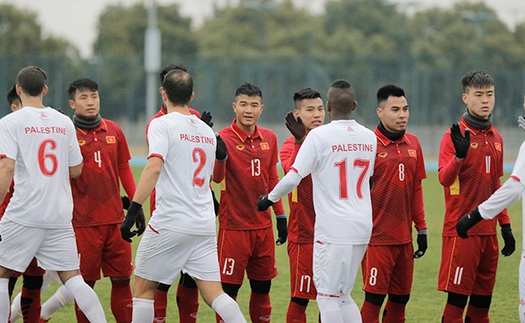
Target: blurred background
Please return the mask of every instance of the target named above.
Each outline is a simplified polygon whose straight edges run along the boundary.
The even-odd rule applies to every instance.
[[[408,130],[420,136],[427,159],[435,159],[443,132],[461,117],[466,108],[461,100],[460,78],[467,72],[476,69],[489,71],[496,79],[496,107],[493,113],[494,123],[504,136],[507,160],[513,161],[525,136],[517,127],[517,117],[524,114],[525,74],[525,5],[522,0],[506,1],[516,6],[507,8],[507,15],[483,1],[457,1],[446,7],[431,4],[432,0],[406,1],[377,0],[279,1],[263,0],[203,1],[201,13],[193,16],[181,10],[181,3],[151,0],[144,2],[130,2],[110,3],[99,12],[90,42],[80,32],[74,42],[45,28],[40,16],[44,10],[37,6],[24,5],[25,1],[0,1],[0,112],[2,116],[10,112],[5,95],[15,81],[17,72],[30,63],[47,70],[49,90],[44,102],[71,115],[66,91],[69,82],[80,77],[91,77],[99,83],[102,116],[116,121],[123,127],[135,156],[146,155],[144,124],[160,106],[158,70],[165,64],[183,62],[195,81],[195,99],[190,106],[200,111],[212,111],[215,131],[228,125],[234,117],[231,106],[237,86],[245,82],[253,82],[262,88],[265,108],[259,123],[274,130],[282,143],[289,134],[284,126],[284,114],[294,108],[292,97],[294,92],[304,87],[311,87],[320,91],[324,98],[331,81],[340,78],[348,79],[355,88],[358,104],[354,116],[357,121],[372,128],[377,124],[375,93],[380,86],[391,83],[405,88],[411,112]],[[63,4],[60,13],[63,17],[82,22],[85,10]],[[54,0],[44,0],[40,2],[52,9]],[[198,11],[199,1],[191,1]],[[75,44],[84,39],[82,46]]]

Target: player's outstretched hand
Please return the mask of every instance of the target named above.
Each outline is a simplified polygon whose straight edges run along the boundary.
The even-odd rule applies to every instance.
[[[515,247],[516,242],[514,236],[513,236],[510,224],[505,224],[501,226],[501,231],[502,237],[504,241],[504,246],[501,251],[503,256],[507,257],[511,255],[515,250],[516,246]]]
[[[222,139],[218,133],[216,133],[217,146],[216,147],[216,159],[222,161],[224,161],[228,156],[227,147],[225,143]]]
[[[305,126],[300,117],[295,118],[293,112],[288,112],[285,117],[285,124],[286,126],[289,130],[296,140],[302,140],[305,136],[307,131]]]
[[[525,118],[523,116],[519,116],[518,119],[518,125],[521,130],[525,131]]]
[[[278,238],[276,241],[276,245],[281,245],[285,243],[287,239],[288,230],[287,227],[287,216],[283,214],[284,215],[277,215],[276,218],[276,224],[278,232]]]
[[[263,195],[258,198],[257,206],[259,211],[265,211],[271,206],[275,203],[273,202],[268,199],[268,195]]]
[[[124,240],[131,243],[132,242],[131,238],[138,234],[138,230],[131,231],[132,227],[136,223],[138,212],[141,210],[142,206],[140,203],[132,202],[129,208],[125,218],[120,227],[121,235]]]
[[[137,229],[137,236],[139,236],[145,232],[146,226],[145,217],[143,209],[141,208],[137,213],[136,219],[135,221],[135,225]]]
[[[451,130],[450,134],[453,144],[455,148],[455,156],[460,159],[465,158],[466,155],[470,146],[470,133],[469,129],[465,129],[465,136],[462,135],[460,128],[458,123],[454,123],[450,129]]]
[[[482,220],[482,218],[477,207],[469,214],[464,216],[459,219],[456,225],[456,230],[459,237],[464,238],[462,239],[468,238],[468,230],[474,226],[476,224]]]
[[[128,196],[121,196],[121,200],[123,205],[123,209],[128,210],[130,206],[131,201],[130,200]]]
[[[416,260],[417,259],[421,258],[425,253],[428,247],[428,241],[427,236],[428,232],[427,229],[423,229],[418,231],[417,240],[418,250],[414,252],[413,256]]]
[[[204,111],[203,111],[201,115],[201,120],[205,123],[210,127],[213,127],[214,123],[210,120],[212,120],[212,116],[210,112]]]

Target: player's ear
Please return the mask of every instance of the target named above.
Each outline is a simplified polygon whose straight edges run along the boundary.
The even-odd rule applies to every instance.
[[[295,108],[297,109],[294,109],[293,113],[295,118],[297,118],[299,115],[299,109]]]
[[[383,113],[383,109],[381,107],[377,107],[376,109],[376,113],[381,120]]]
[[[354,101],[352,110],[353,112],[356,108],[358,103],[356,102],[358,101]]]
[[[191,94],[189,102],[193,101],[195,95],[193,91],[192,94]]]
[[[468,97],[466,93],[462,93],[462,100],[467,106],[468,104]]]
[[[72,109],[75,110],[76,106],[75,108],[75,101],[73,100],[69,100],[69,104]]]
[[[47,94],[48,90],[48,86],[46,85],[45,84],[42,92],[42,95],[45,96]]]

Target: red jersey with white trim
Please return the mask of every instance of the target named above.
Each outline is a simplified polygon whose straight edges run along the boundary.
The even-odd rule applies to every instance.
[[[1,219],[8,205],[13,194],[14,184],[14,180],[13,182],[12,180],[9,188],[1,204],[0,205],[0,219]]]
[[[469,213],[481,203],[490,197],[501,185],[500,177],[503,176],[503,140],[500,134],[492,124],[487,130],[478,130],[467,124],[463,117],[459,124],[462,134],[468,126],[470,133],[470,146],[465,158],[459,163],[455,158],[455,149],[450,136],[450,128],[443,136],[440,147],[438,169],[439,182],[444,186],[446,208],[443,232],[443,236],[457,237],[456,225],[459,218]],[[475,236],[496,234],[495,219],[491,220],[481,221],[469,230],[469,235]],[[500,225],[509,224],[510,220],[506,208],[497,217]]]
[[[288,222],[288,241],[303,244],[312,244],[314,240],[314,236],[315,214],[313,200],[312,179],[310,174],[302,179],[300,183],[288,196],[290,211]],[[294,137],[290,136],[283,144],[280,151],[281,165],[286,174],[291,169],[301,145],[294,143]]]
[[[411,226],[413,221],[417,230],[426,229],[422,189],[421,182],[426,176],[423,154],[418,137],[408,132],[401,138],[393,142],[381,133],[377,126],[374,132],[377,138],[377,153],[375,162],[371,193],[373,213],[373,230],[369,245],[398,245],[412,242],[412,231]]]
[[[90,130],[75,128],[84,163],[81,175],[75,179],[71,179],[72,190],[74,205],[73,218],[72,222],[74,227],[85,227],[121,223],[124,216],[120,192],[120,184],[119,177],[121,170],[129,166],[129,161],[131,157],[126,139],[120,126],[113,121],[103,118],[99,126]],[[135,190],[134,186],[131,192],[127,192],[131,200]]]
[[[221,192],[219,221],[221,229],[236,230],[253,230],[271,227],[272,223],[270,210],[258,211],[256,201],[259,196],[267,194],[279,181],[277,170],[278,155],[277,138],[273,131],[256,125],[254,135],[248,135],[239,128],[234,120],[230,126],[219,131],[220,136],[226,144],[228,151],[228,159],[224,162],[215,161],[213,180],[221,185]],[[279,215],[284,214],[281,199],[273,205],[274,214]]]

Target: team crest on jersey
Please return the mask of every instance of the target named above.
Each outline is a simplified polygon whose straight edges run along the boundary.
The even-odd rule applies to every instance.
[[[245,146],[243,145],[237,145],[236,148],[237,150],[242,151],[244,150]]]
[[[417,157],[417,155],[416,150],[412,149],[408,149],[408,153],[410,157]]]
[[[78,143],[80,147],[84,146],[86,143],[86,141],[84,140],[78,140]]]
[[[471,147],[474,149],[477,149],[478,145],[478,143],[471,143],[470,146]]]
[[[502,151],[502,148],[501,143],[497,142],[495,142],[495,149],[498,151]]]
[[[352,132],[354,131],[352,127],[350,126],[348,126],[347,129],[347,131]]]
[[[269,150],[270,148],[269,144],[267,142],[264,142],[260,143],[260,146],[262,150]]]
[[[46,114],[42,112],[40,115],[41,118],[44,119],[48,119],[48,116]]]
[[[111,144],[115,144],[116,142],[116,137],[114,136],[106,136],[106,143]]]
[[[377,156],[380,158],[385,158],[389,155],[388,154],[387,152],[381,152],[383,153],[379,153]]]

